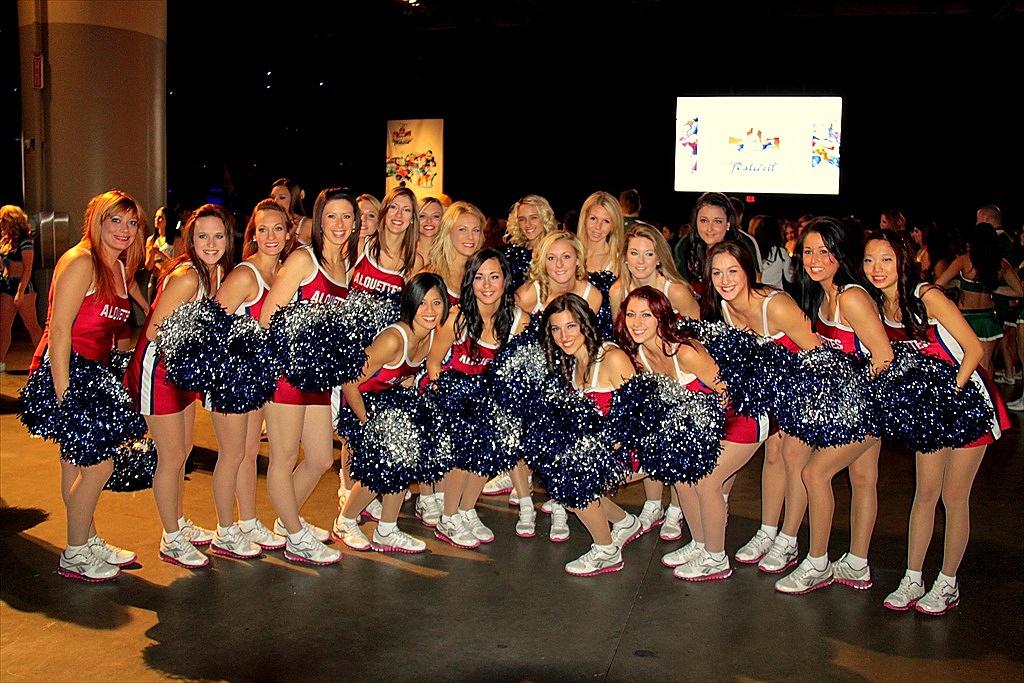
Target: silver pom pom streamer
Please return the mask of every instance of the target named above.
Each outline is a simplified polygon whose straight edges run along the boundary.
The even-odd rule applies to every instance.
[[[223,381],[227,373],[225,367],[227,356],[225,345],[234,317],[226,312],[220,304],[212,299],[204,298],[198,301],[184,304],[163,320],[157,331],[156,345],[163,357],[168,380],[183,391],[207,392]]]
[[[274,357],[282,360],[285,375],[293,386],[306,392],[323,392],[359,378],[366,361],[365,348],[368,344],[363,329],[354,327],[346,321],[341,304],[303,300],[291,303],[275,312],[271,320],[270,329]]]

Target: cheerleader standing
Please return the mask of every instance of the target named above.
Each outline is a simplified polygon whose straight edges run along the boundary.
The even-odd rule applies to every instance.
[[[129,293],[145,307],[144,300],[127,273],[134,273],[143,258],[143,242],[139,233],[144,221],[144,211],[131,196],[115,189],[90,199],[85,215],[83,236],[80,242],[63,254],[57,263],[49,295],[48,318],[43,335],[33,357],[30,371],[34,373],[47,358],[58,402],[63,399],[71,383],[71,353],[107,365],[118,334],[126,326],[130,314]],[[67,545],[59,559],[58,573],[65,577],[93,582],[112,579],[119,574],[119,567],[136,561],[136,554],[109,544],[95,531],[94,513],[101,492],[112,472],[112,460],[108,458],[96,464],[83,466],[61,457],[61,494],[67,513]]]
[[[381,212],[376,234],[368,238],[353,268],[351,289],[388,294],[397,294],[402,290],[408,274],[412,273],[415,264],[418,224],[416,198],[409,188],[395,188],[386,195],[381,205]]]
[[[329,392],[302,392],[282,377],[274,396],[264,409],[270,448],[270,460],[267,476],[268,492],[279,516],[273,532],[286,537],[285,556],[289,561],[322,565],[335,563],[342,558],[339,552],[323,544],[330,538],[327,531],[309,524],[299,516],[299,511],[323,475],[333,464],[333,432]],[[335,302],[345,298],[348,292],[350,255],[354,253],[359,233],[359,216],[356,202],[341,188],[323,190],[315,201],[311,245],[296,250],[287,258],[267,296],[260,314],[260,323],[267,328],[274,313],[292,301]],[[304,455],[302,462],[297,464],[300,441]]]
[[[212,552],[229,556],[247,558],[257,556],[261,550],[277,550],[285,547],[285,539],[264,526],[257,517],[255,496],[257,477],[256,464],[264,416],[261,408],[242,414],[234,414],[212,411],[212,421],[218,444],[218,457],[213,476],[213,491],[218,520],[218,527],[211,545]],[[244,234],[243,261],[226,278],[215,298],[220,305],[237,316],[248,316],[259,320],[263,306],[280,266],[281,257],[290,247],[290,223],[288,215],[275,201],[268,199],[257,204],[249,220]],[[238,504],[239,518],[235,523],[233,514],[235,500]]]
[[[869,436],[862,441],[815,451],[803,465],[802,478],[807,489],[810,527],[810,547],[808,556],[788,575],[776,583],[776,591],[800,595],[836,582],[858,589],[867,589],[872,585],[867,556],[877,511],[877,468],[880,443],[877,437]],[[848,354],[863,353],[869,356],[872,372],[876,375],[885,369],[893,358],[893,352],[873,300],[859,283],[863,270],[852,265],[851,247],[844,229],[832,218],[818,218],[810,224],[798,244],[797,252],[802,256],[803,270],[800,275],[801,307],[814,321],[815,328],[824,344]],[[832,564],[828,559],[828,545],[835,504],[831,480],[843,469],[849,469],[851,485],[851,549]]]
[[[230,216],[219,206],[208,203],[195,210],[186,222],[183,230],[186,252],[170,264],[158,287],[158,292],[125,376],[125,383],[139,412],[144,416],[157,449],[158,460],[153,482],[154,496],[163,528],[160,546],[161,560],[187,568],[205,567],[210,560],[196,548],[212,543],[213,534],[191,522],[183,513],[184,464],[192,449],[197,393],[180,389],[168,380],[166,368],[155,343],[157,327],[182,305],[216,295],[223,275],[231,262]]]
[[[431,260],[431,250],[440,230],[441,220],[445,211],[445,207],[437,197],[425,197],[418,201],[419,210],[418,215],[418,232],[416,246],[416,259],[413,271],[418,272],[427,268]]]
[[[375,234],[378,226],[381,206],[380,201],[372,195],[363,193],[357,199],[357,208],[359,209],[361,226],[359,233],[357,253],[361,254],[368,238]]]
[[[973,382],[993,406],[993,418],[987,433],[970,443],[932,453],[916,453],[917,484],[909,525],[907,570],[897,589],[887,596],[883,605],[891,610],[904,611],[913,608],[922,613],[938,616],[957,606],[960,598],[957,570],[966,549],[970,532],[969,498],[973,482],[988,446],[995,441],[1010,424],[1002,397],[984,380],[980,364],[984,355],[982,344],[960,311],[939,288],[919,281],[902,239],[894,231],[886,230],[869,236],[865,246],[864,271],[873,292],[878,295],[883,309],[885,329],[893,344],[907,344],[924,354],[958,366],[956,385],[961,388]],[[940,573],[929,591],[925,593],[922,572],[923,561],[933,533],[935,509],[941,495],[946,517],[943,561]]]

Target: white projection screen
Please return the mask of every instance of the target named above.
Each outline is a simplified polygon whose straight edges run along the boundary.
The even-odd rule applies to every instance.
[[[700,192],[704,191],[835,195],[839,194],[842,98],[837,97],[677,97],[674,186],[676,191]]]

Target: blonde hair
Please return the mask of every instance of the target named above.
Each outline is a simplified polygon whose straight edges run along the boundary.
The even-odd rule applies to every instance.
[[[31,234],[31,231],[27,215],[20,207],[13,205],[5,205],[0,208],[0,244],[8,242],[17,248],[18,244],[24,237]]]
[[[112,189],[91,199],[87,206],[83,226],[83,236],[80,243],[90,251],[95,277],[97,294],[102,297],[112,297],[117,295],[117,280],[121,277],[103,263],[100,253],[102,222],[116,214],[130,214],[137,222],[137,233],[130,245],[117,256],[125,265],[125,279],[130,282],[143,259],[145,247],[146,223],[145,212],[137,201],[127,193]]]
[[[626,291],[632,291],[637,285],[627,265],[627,258],[630,241],[635,238],[642,238],[650,240],[654,245],[654,250],[659,262],[656,269],[666,280],[680,284],[688,284],[676,267],[670,247],[660,231],[645,223],[635,223],[624,237],[620,258],[621,276],[626,286]]]
[[[506,230],[503,237],[505,243],[525,247],[527,240],[521,228],[519,228],[517,211],[522,205],[531,206],[537,209],[543,224],[543,232],[542,236],[558,229],[559,224],[549,203],[544,197],[530,194],[524,197],[512,205],[507,221]]]
[[[370,202],[374,209],[378,214],[378,221],[380,217],[379,215],[380,211],[381,203],[376,197],[370,194],[364,193],[355,198],[357,204],[362,201],[366,201]]]
[[[527,281],[537,281],[540,287],[540,299],[539,303],[543,304],[549,293],[549,280],[546,268],[546,258],[556,242],[564,240],[570,242],[576,255],[577,261],[575,276],[576,281],[585,281],[587,277],[582,244],[577,237],[568,232],[559,230],[546,234],[534,252],[527,276]]]
[[[459,201],[453,203],[444,213],[441,219],[437,235],[432,243],[428,257],[428,269],[436,273],[446,280],[451,274],[451,266],[455,257],[455,251],[452,239],[452,231],[456,223],[462,216],[469,214],[477,218],[480,224],[481,232],[481,248],[484,224],[486,220],[479,208],[469,202]]]
[[[612,222],[612,228],[607,238],[609,249],[613,259],[612,266],[613,271],[617,276],[619,272],[619,264],[614,260],[614,255],[620,252],[624,236],[624,222],[619,201],[607,192],[599,191],[590,195],[585,201],[580,212],[576,234],[582,245],[586,256],[588,241],[586,233],[586,223],[590,210],[596,206],[603,208],[609,212]],[[584,257],[584,268],[587,262]]]

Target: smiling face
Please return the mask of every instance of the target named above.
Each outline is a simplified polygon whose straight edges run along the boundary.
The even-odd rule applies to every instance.
[[[544,226],[542,217],[537,207],[527,204],[520,204],[516,210],[516,217],[517,225],[527,242],[532,244],[543,235]]]
[[[425,237],[431,237],[435,236],[439,228],[444,209],[440,203],[433,201],[425,204],[421,209],[419,216],[419,235]]]
[[[612,216],[610,212],[602,206],[596,205],[588,208],[585,226],[588,240],[594,243],[606,241],[613,229]]]
[[[746,293],[749,286],[745,272],[735,257],[728,253],[719,253],[714,256],[711,265],[711,280],[714,287],[723,300],[732,301]]]
[[[256,212],[255,223],[255,229],[253,237],[257,245],[258,251],[267,255],[276,256],[280,254],[284,248],[287,240],[289,226],[286,222],[285,217],[281,212],[272,210],[261,210]]]
[[[196,253],[200,260],[208,266],[213,266],[219,262],[225,252],[227,236],[226,228],[222,220],[216,216],[203,216],[195,220],[193,235],[193,245]]]
[[[546,255],[545,264],[545,270],[549,279],[553,282],[564,285],[574,280],[576,276],[576,271],[578,262],[576,252],[572,243],[568,240],[561,239],[554,242]]]
[[[351,202],[345,199],[334,199],[325,203],[321,220],[321,226],[324,243],[339,247],[343,245],[351,234],[355,223],[355,211]]]
[[[112,214],[102,221],[100,231],[102,244],[117,255],[132,245],[139,232],[139,221],[134,214],[126,212]]]
[[[504,292],[505,278],[498,259],[492,258],[485,261],[476,272],[473,281],[473,291],[479,305],[493,305],[499,302]]]
[[[697,230],[700,237],[709,247],[722,241],[730,225],[727,219],[726,211],[719,206],[705,205],[700,208],[697,214]]]
[[[869,241],[865,246],[863,261],[864,274],[876,288],[883,290],[895,286],[898,281],[898,266],[897,255],[889,242],[879,239]]]
[[[470,213],[464,213],[456,219],[451,231],[450,238],[455,251],[462,256],[469,258],[479,250],[482,244],[482,226],[478,217]]]
[[[827,248],[820,234],[814,230],[805,234],[802,255],[802,264],[809,277],[816,282],[823,282],[831,279],[838,270],[838,263],[834,256]]]
[[[566,310],[551,315],[549,319],[548,333],[563,352],[569,355],[573,355],[584,345],[584,336],[578,322],[570,311]]]
[[[444,311],[445,295],[440,292],[437,288],[433,288],[427,293],[417,309],[416,315],[413,320],[413,324],[427,330],[431,330],[436,328]]]
[[[396,234],[403,234],[410,225],[412,221],[413,213],[413,204],[411,199],[405,195],[397,195],[387,207],[384,218],[385,222],[385,229],[389,232]]]
[[[657,273],[657,268],[660,262],[657,255],[654,242],[648,238],[638,236],[630,238],[626,254],[626,264],[632,276],[638,280],[645,281]]]
[[[625,313],[626,327],[633,341],[639,345],[643,345],[656,337],[658,332],[658,322],[646,300],[635,296],[630,299],[627,305]]]
[[[364,237],[374,233],[377,228],[379,217],[378,211],[370,201],[364,199],[358,202],[358,206],[360,214],[361,222],[360,236]]]

